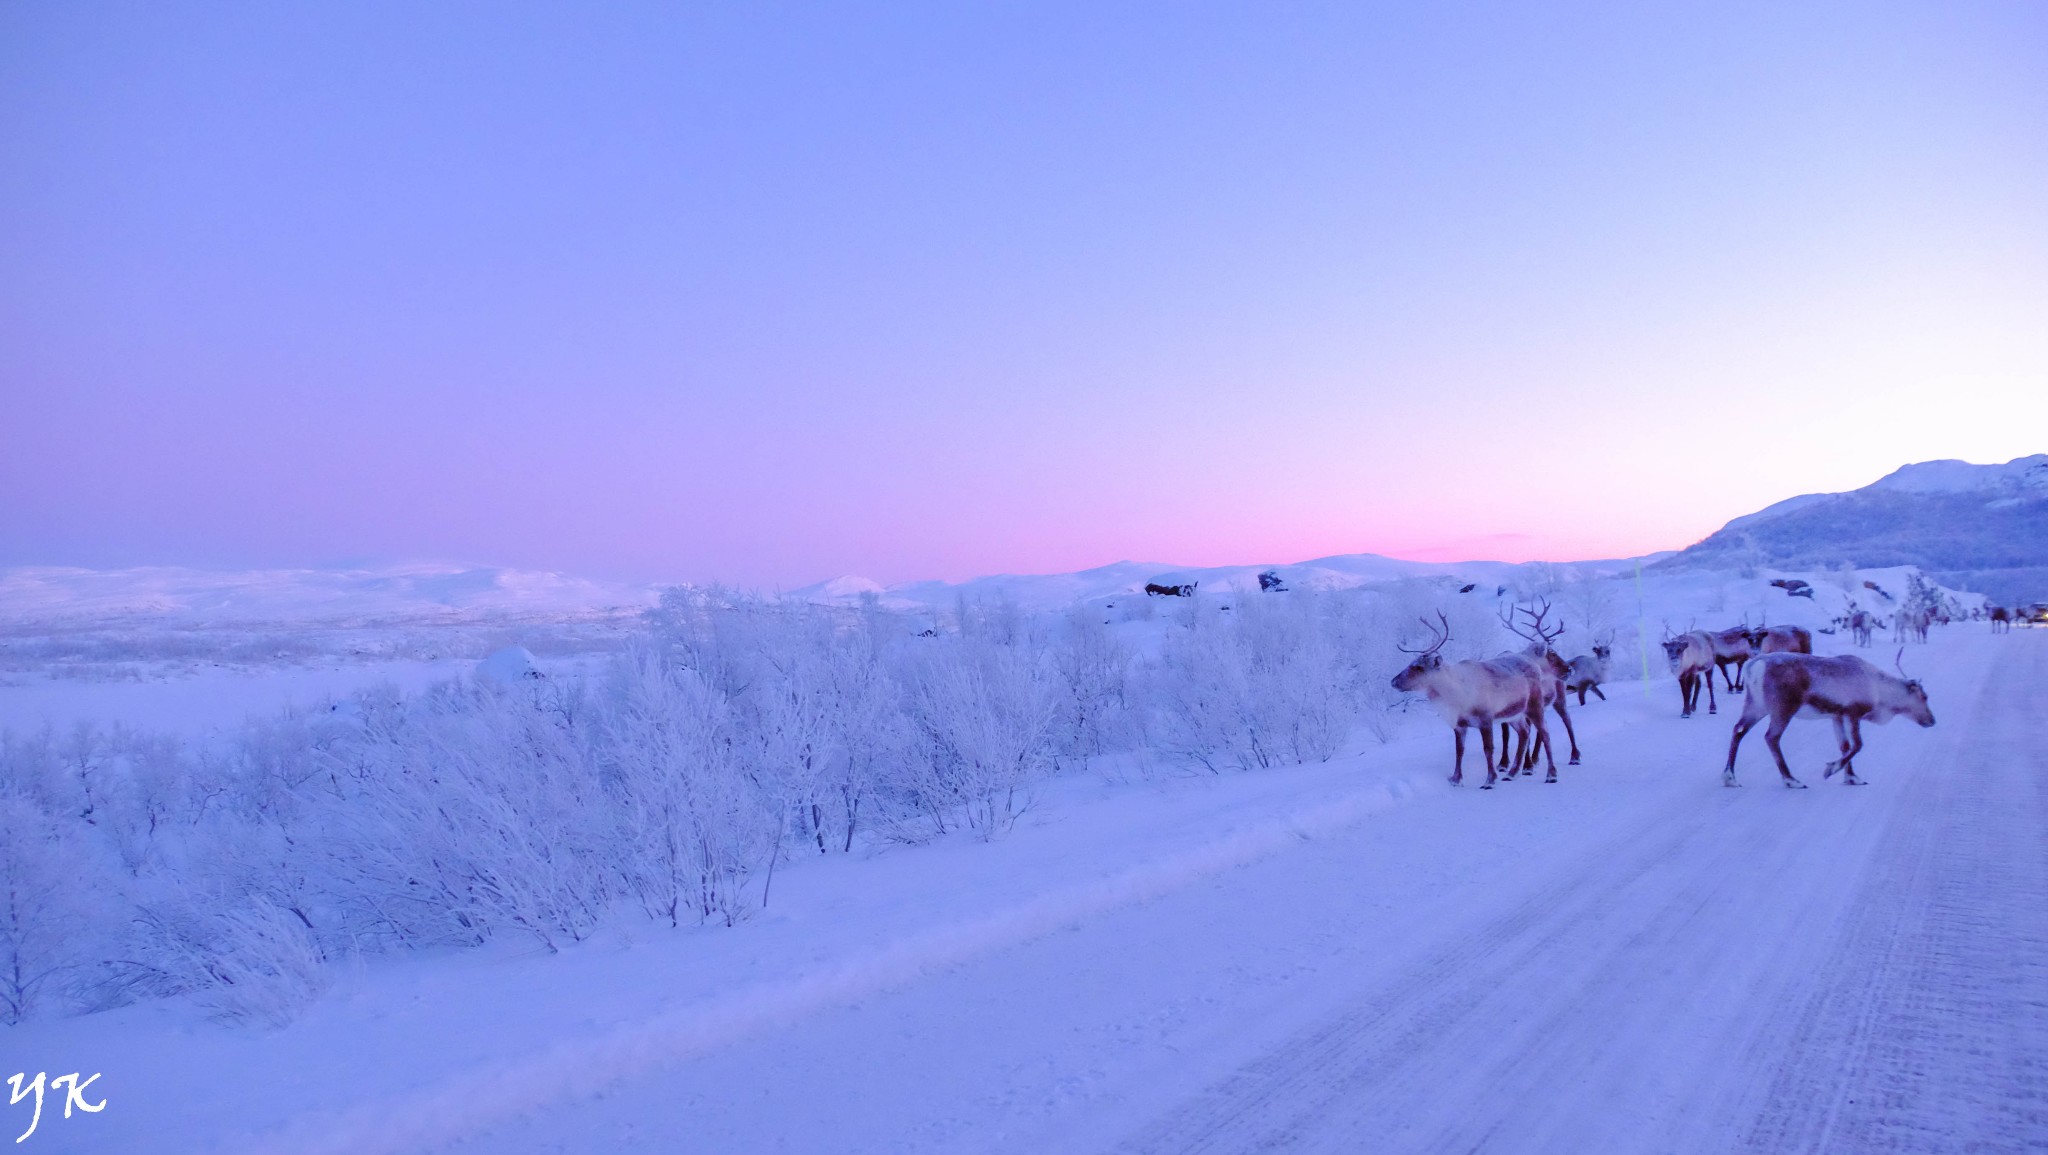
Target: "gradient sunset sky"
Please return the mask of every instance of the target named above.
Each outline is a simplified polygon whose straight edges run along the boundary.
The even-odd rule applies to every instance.
[[[1859,487],[1909,460],[1999,461],[2048,449],[2048,4],[1399,5],[0,3],[0,564],[271,566],[446,559],[632,578],[795,585],[851,571],[881,580],[1075,569],[1129,557],[1178,564],[1281,562],[1359,550],[1430,559],[1610,557],[1686,545],[1730,518],[1795,493]]]

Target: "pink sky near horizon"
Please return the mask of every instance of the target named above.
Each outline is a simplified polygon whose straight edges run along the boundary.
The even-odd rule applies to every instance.
[[[1608,558],[1683,547],[1737,516],[1798,493],[1855,489],[1912,460],[2002,461],[2048,448],[2026,412],[2048,377],[2048,12],[2032,5],[1723,5],[1711,15],[1511,4],[1401,12],[880,6],[848,11],[364,4],[176,12],[150,5],[0,9],[0,564],[292,566],[437,558],[627,578],[799,585],[849,572],[883,581],[1075,570],[1127,558],[1169,564],[1282,563],[1356,551],[1427,560]]]

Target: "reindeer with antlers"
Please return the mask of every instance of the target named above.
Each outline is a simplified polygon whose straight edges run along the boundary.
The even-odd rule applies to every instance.
[[[1503,722],[1533,729],[1549,763],[1547,781],[1556,781],[1554,758],[1550,755],[1540,696],[1521,663],[1499,660],[1464,660],[1446,663],[1439,652],[1451,636],[1447,617],[1438,610],[1440,627],[1422,619],[1433,638],[1425,650],[1398,649],[1416,658],[1391,680],[1395,690],[1422,692],[1454,731],[1454,768],[1449,782],[1460,785],[1467,729],[1478,727],[1488,775],[1482,789],[1491,789],[1497,780],[1493,754],[1493,724]]]
[[[1894,660],[1900,676],[1894,678],[1858,656],[1821,657],[1790,653],[1769,654],[1760,660],[1732,735],[1723,780],[1724,786],[1736,786],[1735,761],[1742,739],[1767,713],[1771,719],[1764,736],[1787,788],[1802,789],[1806,786],[1791,774],[1779,743],[1793,716],[1809,711],[1830,716],[1834,724],[1839,757],[1826,765],[1824,779],[1841,770],[1848,785],[1864,784],[1855,774],[1852,761],[1863,746],[1860,729],[1863,720],[1881,724],[1896,716],[1907,716],[1924,728],[1936,724],[1923,686],[1902,671],[1903,646]]]
[[[1538,610],[1516,605],[1510,613],[1499,615],[1505,627],[1530,643],[1521,654],[1504,654],[1501,658],[1518,660],[1526,664],[1530,678],[1542,700],[1539,709],[1553,708],[1567,731],[1569,746],[1569,765],[1580,765],[1581,756],[1566,704],[1566,679],[1572,673],[1571,666],[1554,649],[1553,642],[1565,632],[1562,623],[1553,628],[1546,627],[1545,620],[1551,607],[1546,599]],[[1536,756],[1535,749],[1525,749],[1508,776],[1513,779],[1521,770],[1533,769]],[[1517,624],[1517,616],[1527,616],[1529,623],[1527,630]],[[1503,747],[1506,743],[1506,733],[1503,729]]]
[[[1712,674],[1714,670],[1714,649],[1711,636],[1703,631],[1692,631],[1675,637],[1668,637],[1661,643],[1671,670],[1677,677],[1682,697],[1682,718],[1690,718],[1696,711],[1700,689],[1703,684],[1709,701],[1708,713],[1717,713]]]

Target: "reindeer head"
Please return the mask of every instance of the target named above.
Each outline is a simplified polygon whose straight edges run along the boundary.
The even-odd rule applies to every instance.
[[[1669,638],[1660,643],[1667,656],[1667,660],[1673,672],[1677,672],[1681,667],[1683,657],[1692,644],[1689,636],[1683,635],[1675,638]]]
[[[1592,653],[1595,658],[1602,660],[1608,660],[1611,656],[1611,646],[1604,643],[1596,643],[1592,648]]]
[[[1392,684],[1395,689],[1405,692],[1419,687],[1428,676],[1445,665],[1439,650],[1449,640],[1450,632],[1447,618],[1442,611],[1437,611],[1441,628],[1425,619],[1420,619],[1432,636],[1432,643],[1423,650],[1413,650],[1397,645],[1401,652],[1416,655],[1415,660],[1393,677]]]

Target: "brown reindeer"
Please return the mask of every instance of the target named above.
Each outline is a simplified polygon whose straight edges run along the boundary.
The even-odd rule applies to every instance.
[[[1689,718],[1695,713],[1702,682],[1709,700],[1709,714],[1717,713],[1712,677],[1714,651],[1710,636],[1702,631],[1694,631],[1662,641],[1671,671],[1676,674],[1682,697],[1682,718]]]
[[[1423,692],[1440,715],[1454,728],[1454,768],[1449,780],[1454,786],[1462,783],[1462,768],[1467,728],[1478,727],[1488,774],[1483,789],[1491,789],[1497,780],[1493,756],[1493,724],[1514,718],[1535,729],[1538,741],[1549,758],[1548,737],[1536,688],[1521,667],[1513,662],[1468,660],[1446,663],[1439,652],[1451,635],[1447,618],[1439,611],[1442,630],[1422,619],[1434,637],[1431,646],[1419,651],[1400,647],[1402,652],[1416,655],[1415,660],[1391,679],[1396,690]],[[1549,765],[1549,781],[1556,781],[1554,758]]]
[[[1928,728],[1935,724],[1924,687],[1917,680],[1889,675],[1860,657],[1849,655],[1833,657],[1780,653],[1761,658],[1731,738],[1723,785],[1736,786],[1735,759],[1744,736],[1768,713],[1765,739],[1787,788],[1806,788],[1790,771],[1779,742],[1792,717],[1806,710],[1830,716],[1834,723],[1839,757],[1826,765],[1824,779],[1841,770],[1848,785],[1864,784],[1854,773],[1853,758],[1862,748],[1861,723],[1866,720],[1879,724],[1901,714]]]
[[[1857,646],[1867,648],[1872,644],[1873,634],[1876,624],[1874,616],[1867,611],[1856,607],[1852,604],[1847,623],[1851,631],[1854,642]]]
[[[1503,623],[1509,630],[1530,643],[1521,654],[1503,654],[1502,659],[1518,658],[1527,663],[1530,677],[1543,701],[1539,709],[1547,707],[1555,711],[1567,731],[1569,747],[1568,765],[1580,765],[1581,756],[1566,704],[1565,678],[1570,672],[1569,664],[1554,649],[1553,642],[1564,633],[1564,626],[1546,627],[1545,622],[1550,606],[1546,599],[1539,610],[1518,606],[1509,614],[1501,615]],[[1534,768],[1536,751],[1532,748],[1526,750],[1509,777]],[[1526,615],[1530,624],[1526,630],[1516,623],[1516,615]]]
[[[1764,627],[1754,630],[1751,637],[1752,646],[1758,657],[1773,653],[1789,652],[1812,654],[1812,635],[1810,631],[1796,626]]]
[[[1990,606],[1988,614],[1991,624],[1991,633],[2009,633],[2011,629],[2011,622],[2012,614],[2005,606]]]
[[[1729,692],[1740,692],[1743,688],[1743,669],[1753,656],[1750,629],[1745,625],[1716,632],[1705,632],[1714,650],[1713,663],[1718,669]],[[1735,673],[1731,679],[1728,670],[1729,665],[1734,665]]]

